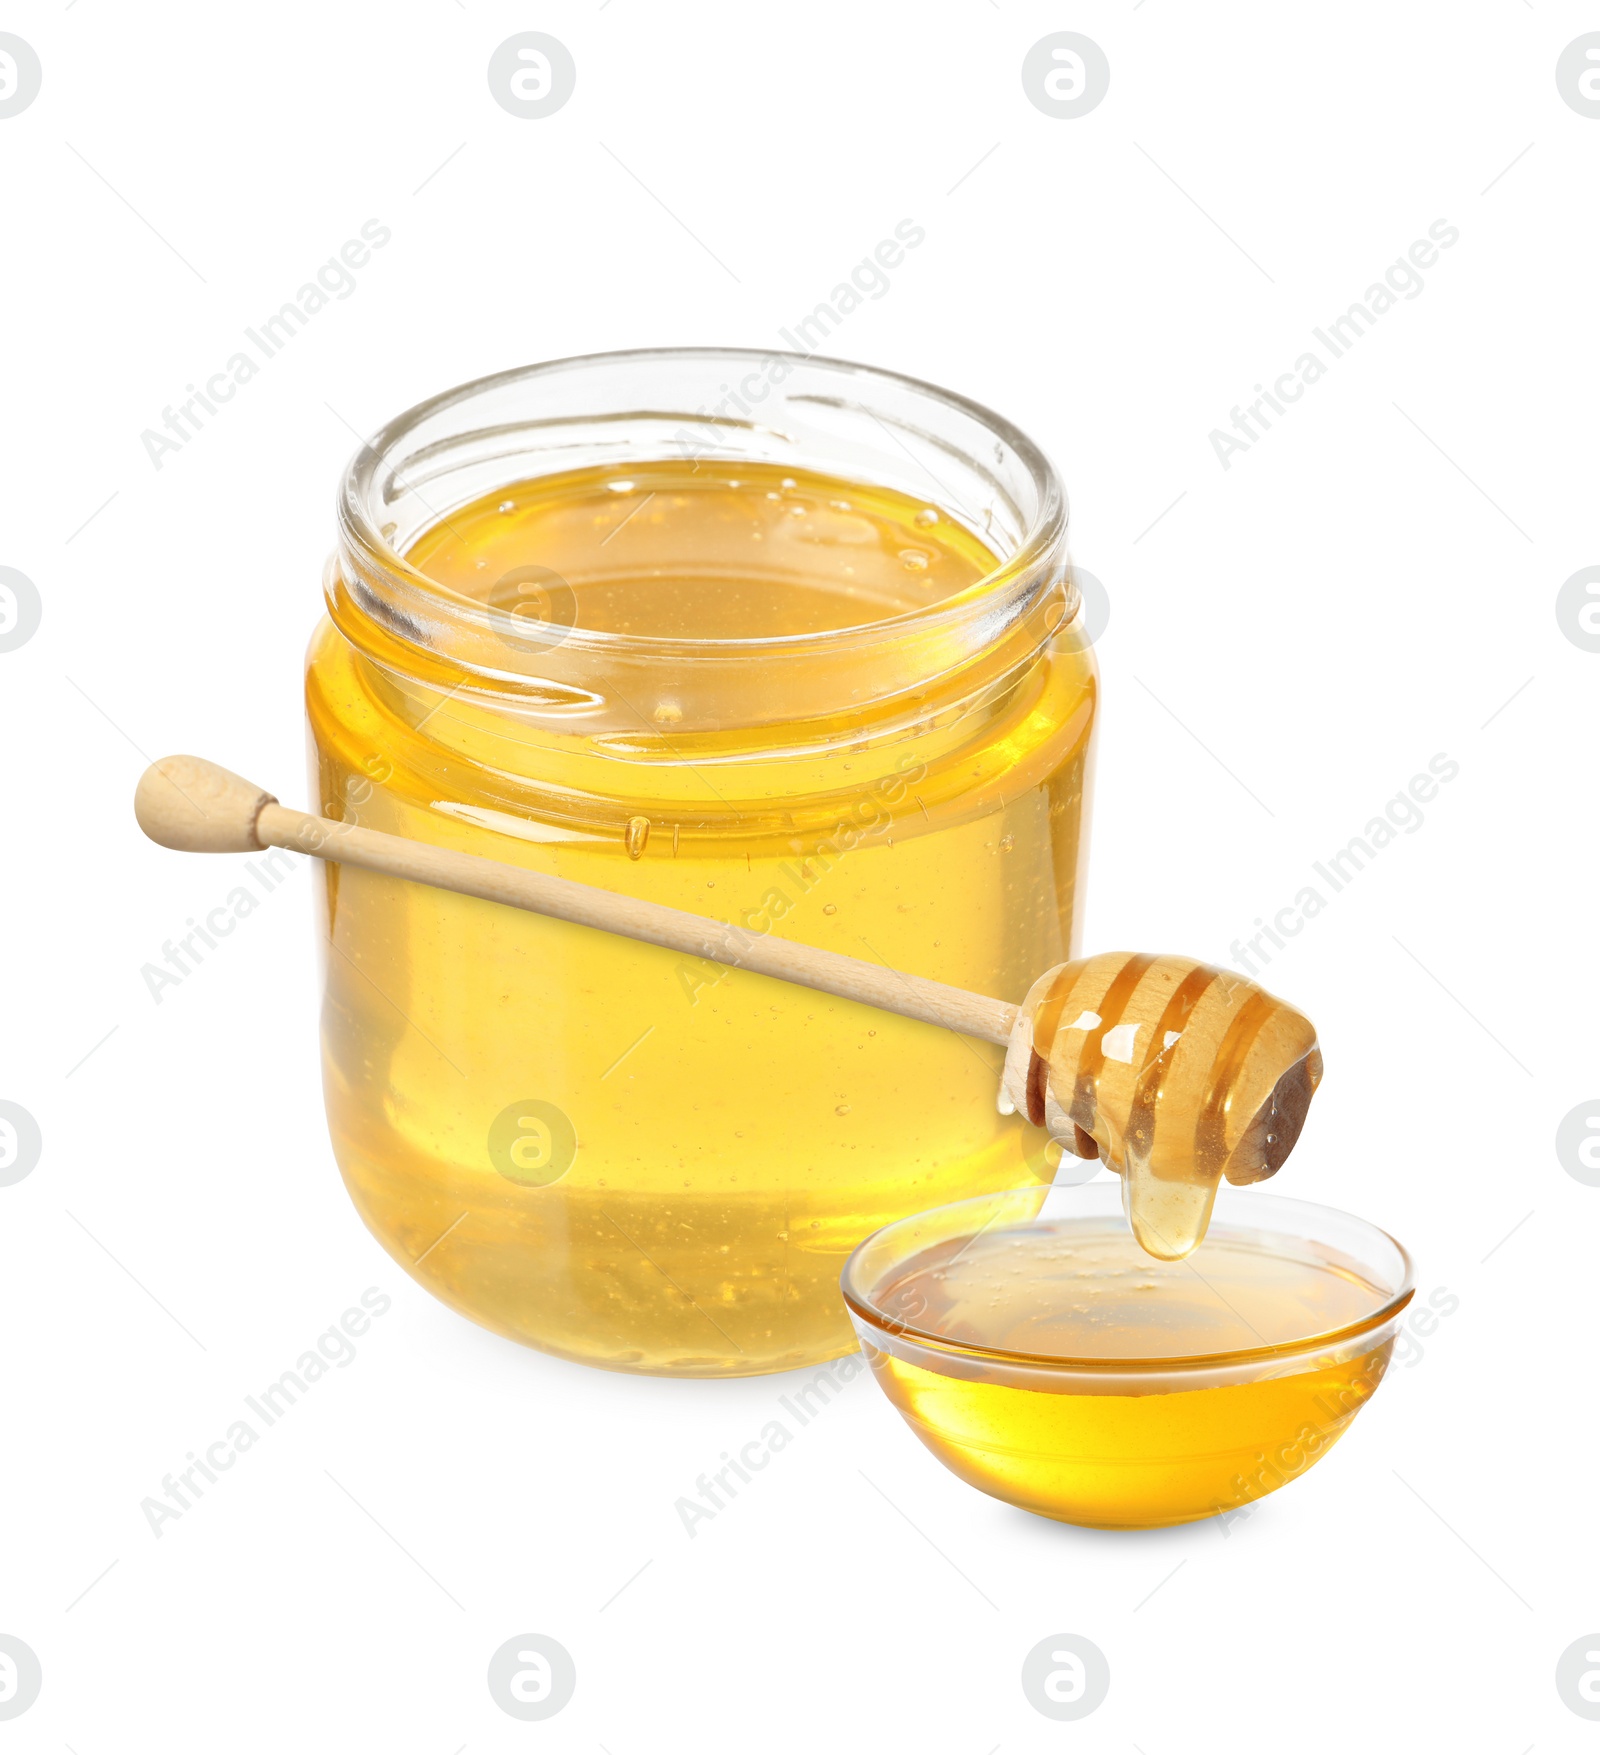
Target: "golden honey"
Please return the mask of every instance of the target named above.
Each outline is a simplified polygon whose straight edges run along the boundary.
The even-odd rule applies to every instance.
[[[1147,1254],[1169,1262],[1189,1255],[1203,1239],[1219,1183],[1248,1184],[1275,1175],[1296,1143],[1324,1067],[1315,1032],[1305,1015],[1238,975],[1181,957],[1104,952],[1048,971],[1036,980],[1018,1016],[1002,1082],[1002,1109],[1021,1111],[1079,1154],[1100,1159],[1121,1176],[1124,1207],[1134,1236]]]
[[[321,809],[370,826],[624,892],[1013,1000],[1073,946],[1096,683],[1063,583],[1058,533],[1007,568],[1004,508],[951,507],[931,479],[916,493],[779,461],[662,455],[523,475],[459,500],[422,444],[381,488],[371,479],[329,580],[330,612],[308,654],[307,702]],[[575,1360],[626,1370],[708,1376],[777,1370],[836,1356],[853,1345],[836,1284],[843,1259],[874,1228],[923,1206],[1048,1175],[1042,1138],[995,1114],[998,1049],[721,965],[350,868],[329,869],[325,897],[324,1086],[335,1152],[361,1216],[395,1258],[441,1299],[500,1333]],[[464,444],[467,477],[511,443],[487,418]]]
[[[1394,1344],[1395,1321],[1411,1290],[1402,1252],[1369,1227],[1319,1208],[1255,1195],[1236,1197],[1229,1216],[1185,1261],[1155,1261],[1138,1245],[1116,1208],[1116,1191],[1103,1186],[1051,1192],[1067,1216],[1032,1218],[1045,1196],[1003,1196],[934,1213],[898,1260],[893,1241],[872,1240],[861,1253],[878,1261],[847,1271],[845,1284],[877,1380],[919,1438],[958,1477],[1001,1499],[1057,1520],[1113,1528],[1158,1526],[1235,1512],[1300,1475],[1335,1443],[1380,1382]]]

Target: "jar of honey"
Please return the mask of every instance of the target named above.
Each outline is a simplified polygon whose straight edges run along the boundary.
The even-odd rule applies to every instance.
[[[1075,954],[1098,680],[1065,554],[1065,501],[1051,465],[1025,436],[979,406],[915,381],[815,356],[675,349],[558,361],[472,383],[416,407],[382,430],[349,466],[306,681],[315,798],[324,814],[691,910],[728,923],[735,945],[773,933],[1016,1002],[1040,970]],[[326,866],[318,915],[325,974],[322,1038],[327,1109],[337,1160],[362,1218],[396,1260],[447,1304],[503,1335],[584,1364],[667,1375],[738,1375],[811,1365],[855,1346],[837,1284],[843,1260],[874,1229],[921,1208],[1049,1178],[1039,1140],[996,1111],[999,1049],[752,973],[349,867]]]

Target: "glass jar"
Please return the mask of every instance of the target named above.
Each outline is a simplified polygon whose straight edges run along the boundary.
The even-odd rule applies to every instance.
[[[507,373],[438,396],[395,420],[349,466],[306,683],[315,793],[324,814],[643,897],[1017,1002],[1042,968],[1075,954],[1098,680],[1065,554],[1065,501],[1051,465],[1022,434],[981,407],[910,379],[814,357],[694,349],[591,356]],[[740,1375],[814,1364],[855,1346],[836,1282],[844,1260],[869,1232],[912,1211],[1050,1176],[1041,1137],[996,1110],[1000,1049],[750,973],[352,868],[322,866],[324,1083],[335,1155],[362,1218],[400,1265],[454,1309],[515,1340],[591,1365],[672,1375]],[[625,542],[644,555],[699,487],[781,479],[763,498],[797,494],[794,531],[803,539],[816,482],[915,502],[978,561],[952,596],[804,632],[722,635],[586,624],[585,591],[534,559],[491,580],[429,564],[472,506],[511,511],[539,483],[577,471],[622,496],[595,553],[641,512]],[[722,558],[696,581],[702,605],[741,588]],[[684,492],[643,495],[631,474],[669,480]]]

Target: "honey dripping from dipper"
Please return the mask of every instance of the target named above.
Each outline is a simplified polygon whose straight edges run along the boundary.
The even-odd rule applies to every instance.
[[[1314,1028],[1303,1014],[1243,978],[1182,957],[1107,953],[1057,966],[1037,979],[1020,1011],[1007,1056],[1000,1100],[1002,1112],[1019,1110],[1080,1158],[1097,1158],[1121,1176],[1124,1211],[1140,1248],[1160,1260],[1179,1260],[1194,1252],[1204,1237],[1220,1180],[1245,1185],[1274,1175],[1295,1145],[1323,1069]]]

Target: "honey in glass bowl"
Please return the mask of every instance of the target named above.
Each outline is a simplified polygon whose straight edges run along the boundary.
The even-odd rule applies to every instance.
[[[998,1498],[1059,1521],[1106,1528],[1167,1526],[1235,1511],[1302,1474],[1339,1439],[1382,1380],[1413,1285],[1409,1257],[1388,1235],[1354,1217],[1305,1202],[1223,1188],[1204,1242],[1182,1261],[1157,1260],[1143,1252],[1124,1219],[1118,1189],[1103,1182],[1071,1188],[1029,1189],[966,1200],[892,1224],[862,1245],[844,1271],[843,1290],[876,1380],[922,1442],[958,1477]]]

